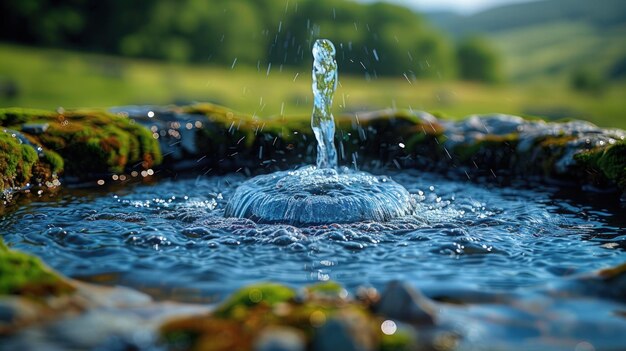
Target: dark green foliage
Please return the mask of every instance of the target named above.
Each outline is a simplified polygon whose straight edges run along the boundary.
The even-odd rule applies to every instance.
[[[547,0],[542,1],[531,1],[499,7],[484,11],[468,17],[463,18],[451,15],[437,17],[433,19],[439,26],[448,30],[458,36],[477,33],[491,33],[502,32],[518,28],[564,21],[583,22],[598,28],[618,26],[623,24],[626,19],[626,2],[619,0],[599,0],[595,1],[581,0]]]
[[[75,289],[61,278],[42,264],[38,258],[19,252],[7,249],[0,236],[0,295],[9,295],[13,294],[34,297],[42,297],[50,295],[59,295],[71,292]]]
[[[266,69],[271,64],[274,70],[283,65],[298,66],[310,66],[312,40],[326,36],[337,44],[339,64],[344,72],[366,73],[371,77],[387,74],[427,77],[451,76],[454,72],[452,49],[447,41],[418,15],[406,8],[382,2],[370,4],[341,0],[212,0],[103,1],[69,0],[26,0],[1,2],[0,9],[4,20],[0,22],[0,39],[32,44],[75,48],[117,54],[179,61],[208,62],[228,66],[245,64]]]
[[[480,37],[473,37],[463,40],[460,44],[457,51],[457,57],[459,68],[459,75],[461,79],[473,81],[480,81],[490,83],[494,83],[502,80],[501,65],[499,57],[494,48],[492,48],[488,41]]]
[[[612,66],[608,74],[610,79],[622,79],[626,78],[626,56],[622,56],[624,57],[619,58]]]
[[[600,74],[588,68],[580,68],[571,73],[570,84],[571,88],[577,91],[595,94],[601,94],[606,90],[608,83],[604,77]]]

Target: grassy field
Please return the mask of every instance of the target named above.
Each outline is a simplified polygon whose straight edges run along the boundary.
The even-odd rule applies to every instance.
[[[19,89],[15,97],[0,96],[0,107],[18,106],[47,108],[102,107],[129,104],[162,104],[204,101],[216,102],[246,113],[260,116],[281,115],[305,115],[311,112],[310,71],[281,70],[277,67],[250,68],[236,65],[231,69],[221,67],[180,65],[144,60],[137,60],[63,51],[0,44],[0,86],[11,80]],[[626,83],[613,84],[601,96],[572,92],[567,87],[567,81],[556,79],[523,84],[491,86],[449,81],[409,81],[404,77],[367,80],[361,76],[342,76],[340,70],[340,86],[335,97],[335,113],[391,107],[439,112],[452,118],[460,118],[468,115],[499,112],[512,114],[542,116],[550,118],[569,117],[586,119],[603,126],[626,128]]]
[[[575,68],[582,67],[602,73],[608,71],[619,58],[626,57],[626,48],[623,44],[623,39],[626,35],[626,25],[601,30],[583,22],[563,21],[525,27],[492,34],[490,38],[505,58],[505,69],[509,77],[517,81],[522,80],[531,80],[536,77],[557,76],[567,75]]]

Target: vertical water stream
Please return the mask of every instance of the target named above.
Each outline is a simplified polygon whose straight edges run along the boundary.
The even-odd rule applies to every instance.
[[[335,92],[338,78],[337,69],[337,64],[335,60],[335,48],[331,41],[324,39],[320,39],[315,42],[312,50],[314,59],[312,75],[312,88],[314,96],[314,103],[311,121],[311,125],[317,140],[317,168],[337,168],[337,153],[334,141],[335,128],[334,119],[331,111],[333,96]]]

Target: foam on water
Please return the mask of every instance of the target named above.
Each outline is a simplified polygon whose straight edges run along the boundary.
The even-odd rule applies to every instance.
[[[243,183],[237,190],[225,209],[225,216],[230,217],[248,218],[261,223],[282,223],[294,225],[313,225],[331,223],[349,223],[367,220],[384,221],[397,217],[411,214],[414,207],[412,197],[406,189],[385,176],[376,176],[363,172],[355,172],[345,168],[339,171],[328,168],[305,167],[294,171],[280,172],[256,177]]]
[[[412,198],[408,191],[387,177],[376,176],[363,172],[353,172],[347,169],[337,170],[337,153],[334,143],[335,125],[331,110],[333,97],[337,83],[337,64],[334,58],[335,48],[330,40],[322,39],[315,42],[312,50],[314,58],[312,77],[312,87],[314,100],[311,124],[318,143],[317,167],[305,167],[295,171],[281,172],[256,177],[242,184],[237,190],[225,209],[225,216],[251,219],[259,223],[281,223],[295,225],[314,225],[336,223],[350,223],[366,220],[385,221],[412,213],[414,208]]]

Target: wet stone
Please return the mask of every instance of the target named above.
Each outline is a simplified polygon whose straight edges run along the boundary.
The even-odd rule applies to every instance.
[[[43,133],[46,132],[49,127],[49,123],[36,123],[38,124],[32,123],[34,124],[24,124],[21,129],[24,132],[29,134],[38,135]]]
[[[432,325],[436,323],[435,308],[434,303],[429,300],[420,293],[406,284],[398,281],[391,281],[381,296],[380,300],[376,306],[375,312],[386,317],[420,325]]]
[[[256,177],[245,182],[238,188],[226,207],[225,216],[251,219],[259,223],[282,223],[294,225],[316,225],[336,223],[351,223],[371,220],[381,222],[394,218],[412,214],[414,207],[414,200],[406,189],[385,176],[377,176],[362,172],[356,172],[348,170],[320,169],[313,167],[305,167],[294,171],[280,172]]]
[[[255,350],[260,351],[303,351],[306,349],[304,336],[297,329],[285,327],[274,327],[272,328],[268,328],[262,332],[255,344]]]
[[[351,334],[349,327],[344,321],[336,319],[331,319],[325,323],[322,327],[318,329],[313,340],[313,350],[316,351],[334,350],[357,351],[363,349],[356,342]]]

